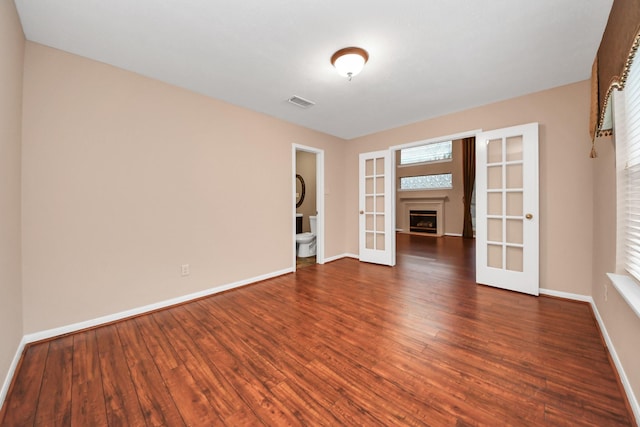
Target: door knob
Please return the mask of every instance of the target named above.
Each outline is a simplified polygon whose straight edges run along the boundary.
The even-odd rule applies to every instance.
[[[530,213],[527,213],[525,216],[526,219],[531,220],[533,217],[534,216]]]
[[[361,211],[359,212],[361,215],[365,213],[364,212],[363,210],[359,210]]]

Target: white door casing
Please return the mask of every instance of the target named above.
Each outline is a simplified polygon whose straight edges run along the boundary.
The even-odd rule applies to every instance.
[[[476,279],[477,283],[534,295],[539,295],[539,219],[538,122],[476,134]]]
[[[361,261],[392,266],[395,265],[395,233],[393,209],[393,200],[394,168],[390,149],[381,151],[360,154],[359,159],[359,257]]]

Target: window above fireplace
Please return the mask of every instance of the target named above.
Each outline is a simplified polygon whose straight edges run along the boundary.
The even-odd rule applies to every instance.
[[[424,190],[447,189],[452,189],[452,173],[444,173],[442,174],[422,175],[418,176],[402,177],[400,179],[400,190]]]
[[[430,163],[442,161],[450,161],[452,158],[452,141],[445,141],[441,142],[431,143],[403,149],[400,150],[400,165],[411,165],[423,163]]]

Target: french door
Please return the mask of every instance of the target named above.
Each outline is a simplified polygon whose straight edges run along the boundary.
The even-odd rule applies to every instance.
[[[534,295],[539,295],[539,218],[538,195],[538,123],[517,126],[480,133],[476,136],[476,278],[478,283]]]
[[[391,266],[395,265],[395,241],[394,218],[392,207],[394,173],[390,150],[380,151],[360,154],[359,163],[359,257],[360,261],[382,264]]]

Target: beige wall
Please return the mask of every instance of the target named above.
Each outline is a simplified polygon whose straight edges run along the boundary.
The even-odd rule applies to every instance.
[[[296,159],[297,174],[300,174],[304,179],[306,191],[305,197],[301,206],[296,209],[296,213],[303,213],[303,232],[310,232],[309,216],[316,215],[317,211],[316,204],[316,154],[298,150],[296,153]]]
[[[344,141],[103,64],[29,42],[25,58],[25,73],[23,145],[23,196],[24,328],[26,334],[82,321],[293,267],[292,143],[325,149],[326,186],[325,223],[326,257],[343,254],[345,231],[343,225]],[[192,275],[180,277],[180,265],[189,263]]]
[[[347,199],[345,211],[349,233],[347,244],[347,252],[358,253],[358,180],[358,153],[383,149],[391,146],[479,129],[488,130],[539,121],[540,152],[540,284],[542,288],[584,295],[591,294],[591,272],[583,267],[590,264],[593,247],[592,236],[592,194],[589,190],[593,172],[588,153],[590,146],[588,128],[590,90],[588,81],[577,83],[405,126],[353,140],[348,143],[346,156],[347,166],[346,173]]]
[[[412,166],[396,167],[396,228],[409,232],[409,221],[405,214],[405,205],[408,198],[446,197],[444,204],[444,234],[461,235],[463,230],[464,209],[463,196],[462,140],[455,140],[452,144],[452,160],[448,162],[441,162]],[[436,174],[452,173],[452,188],[444,190],[412,191],[399,191],[400,177]],[[400,161],[400,156],[398,152],[395,159],[398,165]]]
[[[635,357],[640,349],[639,321],[610,285],[604,300],[605,272],[613,269],[615,246],[612,228],[614,186],[611,144],[599,146],[600,158],[589,160],[588,112],[589,82],[582,82],[425,121],[346,142],[96,62],[31,43],[26,44],[23,100],[21,96],[24,40],[12,1],[0,2],[0,85],[8,96],[0,97],[0,168],[8,179],[0,181],[0,228],[3,234],[0,245],[0,375],[6,372],[21,335],[75,323],[291,267],[292,254],[291,227],[291,143],[325,149],[326,257],[358,252],[358,153],[480,128],[487,130],[536,121],[540,123],[541,284],[542,288],[593,296],[635,391],[640,396],[640,370]],[[20,139],[23,143],[22,162],[22,250],[23,278],[20,269]],[[180,264],[191,264],[191,276],[180,278]],[[244,158],[242,169],[228,158]]]
[[[0,102],[0,172],[3,176],[0,180],[0,388],[4,381],[23,334],[22,314],[21,273],[21,154],[22,92],[23,83],[22,77],[25,40],[15,7],[12,0],[0,0]]]
[[[591,293],[601,316],[636,397],[640,397],[640,364],[637,359],[640,352],[640,320],[612,285],[606,276],[606,272],[614,272],[616,265],[616,180],[614,143],[611,138],[603,138],[597,142],[598,157],[592,161],[594,172],[593,192],[594,196],[594,220],[593,229],[594,239],[593,266],[593,288]]]

